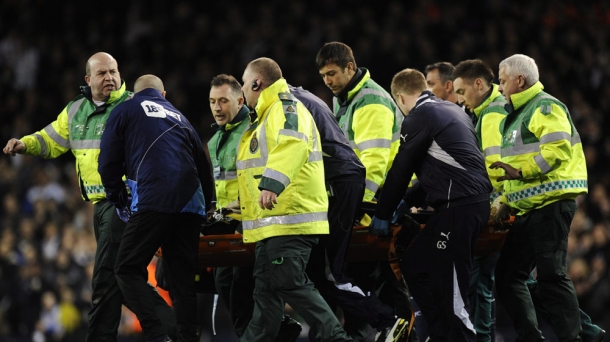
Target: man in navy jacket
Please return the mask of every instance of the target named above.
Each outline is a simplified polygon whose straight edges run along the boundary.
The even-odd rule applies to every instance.
[[[404,255],[401,268],[415,300],[419,305],[428,325],[428,333],[432,341],[476,341],[475,332],[468,313],[468,290],[475,244],[480,233],[487,222],[490,210],[489,198],[492,188],[486,172],[483,157],[479,151],[473,126],[468,116],[457,106],[452,103],[440,100],[427,90],[425,78],[421,72],[411,69],[405,69],[394,76],[391,87],[393,96],[406,117],[402,125],[399,151],[389,172],[370,227],[377,231],[386,231],[394,211],[401,200],[414,172],[419,180],[408,192],[405,201],[411,206],[429,205],[435,209],[425,227]]]
[[[144,75],[137,80],[134,86],[135,98],[119,105],[112,111],[102,138],[98,169],[109,200],[116,206],[122,219],[129,221],[119,247],[115,271],[119,286],[126,300],[140,321],[147,341],[171,341],[166,335],[151,303],[150,293],[145,291],[147,284],[147,265],[160,246],[167,264],[170,278],[170,290],[177,319],[177,336],[179,341],[198,341],[195,281],[200,226],[205,214],[205,198],[212,197],[213,185],[209,165],[197,133],[186,118],[166,99],[162,81],[154,75]],[[122,176],[126,176],[131,195],[127,191]]]

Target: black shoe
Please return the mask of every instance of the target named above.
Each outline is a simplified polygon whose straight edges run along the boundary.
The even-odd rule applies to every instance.
[[[406,319],[402,318],[398,318],[395,323],[391,326],[385,328],[380,331],[376,334],[375,342],[396,342],[400,341],[403,337],[408,336],[412,323]]]
[[[600,331],[593,340],[593,342],[603,342],[604,340],[605,334],[606,334],[605,330],[601,329]]]
[[[166,336],[160,336],[155,338],[151,340],[148,341],[150,342],[173,342],[170,337]]]
[[[281,323],[280,329],[277,336],[275,340],[277,342],[295,342],[299,337],[302,330],[301,324],[297,321],[293,319],[288,315],[284,315],[284,317]]]

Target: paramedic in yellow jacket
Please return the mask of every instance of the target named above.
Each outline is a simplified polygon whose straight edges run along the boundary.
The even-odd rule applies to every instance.
[[[496,285],[497,295],[511,318],[518,334],[517,340],[538,341],[543,340],[536,318],[536,314],[526,282],[532,270],[536,266],[539,292],[542,301],[550,313],[549,323],[560,341],[580,341],[580,326],[579,307],[572,282],[566,275],[567,239],[572,219],[577,208],[575,198],[587,192],[587,170],[582,145],[567,108],[562,102],[543,91],[543,86],[539,81],[538,67],[533,59],[524,55],[516,54],[502,61],[499,66],[499,89],[506,98],[508,115],[502,124],[501,160],[491,165],[491,169],[502,168],[506,174],[497,180],[504,182],[503,206],[499,210],[496,219],[505,218],[511,208],[517,217],[508,234],[496,268]]]
[[[100,153],[100,143],[110,112],[119,104],[129,99],[133,92],[126,91],[126,84],[121,79],[117,62],[109,53],[99,52],[90,57],[85,66],[85,79],[87,86],[81,87],[81,93],[64,108],[55,121],[39,131],[18,139],[10,139],[4,149],[4,153],[13,155],[17,153],[37,156],[48,159],[56,158],[71,150],[76,160],[76,168],[81,194],[84,200],[92,202],[94,209],[94,231],[97,244],[92,281],[92,306],[89,312],[89,325],[85,341],[114,341],[117,336],[123,302],[122,295],[117,284],[114,269],[119,243],[126,225],[119,217],[114,206],[107,199],[98,169],[98,157]],[[162,320],[164,324],[170,326],[175,325],[175,317],[172,310],[151,285],[150,289],[157,307],[157,311],[163,315]],[[168,332],[171,337],[175,335],[172,326]]]
[[[357,67],[351,48],[342,42],[331,42],[325,44],[318,53],[316,59],[316,65],[325,84],[333,93],[333,112],[342,130],[359,158],[366,168],[366,186],[363,200],[369,202],[374,200],[378,191],[383,185],[387,173],[398,150],[400,143],[400,129],[403,118],[391,95],[372,79],[369,70]]]
[[[237,165],[240,205],[242,213],[243,239],[245,243],[257,242],[254,268],[255,286],[254,295],[255,305],[252,319],[240,341],[273,341],[278,333],[285,303],[294,308],[317,333],[317,341],[353,341],[345,333],[338,320],[305,274],[305,267],[313,247],[318,241],[318,234],[328,234],[329,230],[327,219],[328,198],[326,193],[320,139],[313,118],[302,103],[292,95],[277,63],[268,58],[259,58],[249,63],[244,72],[242,89],[249,107],[254,109],[251,115],[251,127],[244,132],[238,147]]]

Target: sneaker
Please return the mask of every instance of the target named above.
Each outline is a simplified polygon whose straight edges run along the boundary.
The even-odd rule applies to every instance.
[[[603,342],[604,340],[605,334],[606,334],[605,330],[601,329],[600,331],[593,340],[593,342]]]
[[[398,342],[404,337],[408,335],[412,327],[413,323],[406,319],[402,318],[398,318],[393,326],[387,327],[383,329],[377,333],[375,338],[375,342]]]
[[[284,317],[281,323],[279,332],[275,340],[277,342],[295,342],[299,337],[302,330],[301,324],[297,321],[293,319],[288,315],[284,315]]]

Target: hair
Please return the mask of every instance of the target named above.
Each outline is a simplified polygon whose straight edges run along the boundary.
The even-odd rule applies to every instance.
[[[158,77],[154,75],[149,74],[141,76],[137,79],[134,85],[134,94],[148,88],[153,88],[160,92],[164,92],[164,86],[162,80]]]
[[[471,82],[478,78],[482,79],[488,86],[492,83],[494,78],[494,74],[491,68],[485,63],[479,59],[472,59],[470,60],[465,60],[461,62],[456,65],[452,74],[452,79],[462,78]]]
[[[269,58],[265,57],[261,57],[252,61],[248,64],[246,69],[248,69],[252,72],[259,75],[261,81],[263,85],[268,86],[274,83],[278,80],[282,78],[282,72],[278,64],[273,60]]]
[[[242,87],[238,80],[234,76],[225,74],[220,74],[211,79],[210,87],[219,87],[225,85],[229,85],[229,86],[233,93],[239,96],[243,96],[241,88]]]
[[[426,90],[426,80],[424,76],[420,71],[413,69],[407,68],[397,73],[393,78],[391,84],[391,91],[393,96],[399,92],[403,92],[408,95],[419,94]]]
[[[352,62],[354,69],[358,68],[351,48],[347,45],[343,43],[339,42],[330,42],[325,44],[319,51],[316,57],[316,65],[319,70],[329,64],[335,64],[342,68],[346,68],[348,63]]]
[[[528,56],[521,54],[515,54],[500,62],[499,68],[505,67],[504,71],[508,77],[513,78],[521,74],[525,79],[525,86],[529,87],[539,81],[539,73],[538,68],[534,59]]]
[[[442,82],[450,81],[454,80],[452,78],[452,74],[454,70],[454,65],[448,62],[436,62],[438,63],[431,64],[426,66],[425,71],[426,74],[434,70],[438,69],[439,77],[440,78]]]

